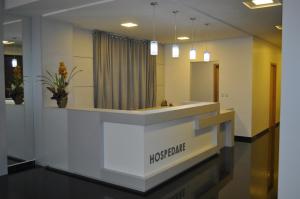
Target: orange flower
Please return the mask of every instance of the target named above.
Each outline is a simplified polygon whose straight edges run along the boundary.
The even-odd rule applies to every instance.
[[[59,66],[59,70],[58,70],[60,75],[65,79],[67,78],[67,73],[68,75],[67,69],[64,63],[65,62],[60,62]]]
[[[23,78],[22,77],[22,71],[21,67],[17,66],[19,67],[14,68],[13,70],[13,74],[14,78],[19,79]]]

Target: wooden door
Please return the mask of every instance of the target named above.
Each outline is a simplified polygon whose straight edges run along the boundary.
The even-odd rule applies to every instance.
[[[219,64],[214,64],[214,102],[219,102]]]
[[[276,64],[271,64],[270,81],[270,106],[269,121],[269,125],[270,127],[274,127],[276,123],[276,104],[277,88],[276,90],[277,84],[277,68]]]
[[[271,191],[274,187],[274,180],[275,176],[274,175],[275,169],[274,164],[275,166],[275,149],[276,123],[276,110],[277,82],[277,65],[275,64],[271,64],[270,73],[270,105],[269,120],[270,134],[269,132],[270,137],[269,152],[269,163],[268,182],[268,190]]]

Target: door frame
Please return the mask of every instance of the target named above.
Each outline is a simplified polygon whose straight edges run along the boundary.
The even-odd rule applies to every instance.
[[[274,127],[276,124],[277,106],[277,64],[273,63],[271,63],[270,68],[270,91],[269,104],[270,102],[269,109],[269,127]]]
[[[214,88],[214,102],[219,102],[219,64],[215,64],[213,65],[214,69],[212,70],[214,70],[213,74]]]

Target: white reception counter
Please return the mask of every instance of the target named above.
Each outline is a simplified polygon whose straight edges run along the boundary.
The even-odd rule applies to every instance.
[[[233,146],[234,126],[234,112],[229,110],[221,111],[218,103],[196,103],[179,106],[157,109],[131,111],[96,109],[68,109],[46,108],[44,118],[44,152],[37,161],[42,165],[117,185],[142,192],[147,191],[200,162],[218,153],[223,146]]]

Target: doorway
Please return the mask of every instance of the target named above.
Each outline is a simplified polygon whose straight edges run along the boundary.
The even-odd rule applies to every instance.
[[[271,64],[270,77],[270,97],[269,120],[269,127],[271,128],[275,127],[276,123],[276,106],[277,100],[276,102],[277,90],[277,65],[275,64]]]
[[[219,102],[219,64],[215,62],[193,62],[192,64],[191,62],[190,83],[190,100],[192,101],[203,102]]]

